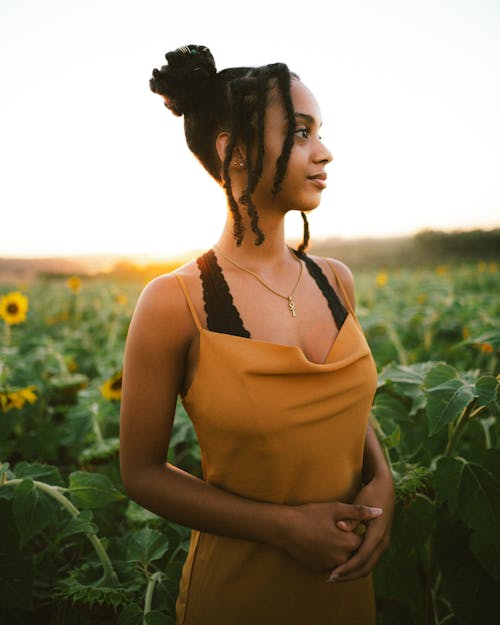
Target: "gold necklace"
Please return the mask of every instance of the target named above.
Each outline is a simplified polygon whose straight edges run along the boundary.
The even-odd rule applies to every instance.
[[[214,245],[213,249],[225,259],[232,264],[241,270],[253,276],[266,288],[270,291],[288,302],[288,306],[293,317],[296,317],[295,304],[293,300],[293,296],[299,284],[302,274],[303,266],[302,262],[298,259],[288,247],[287,248],[292,256],[299,264],[300,268],[297,280],[290,294],[288,295],[284,295],[275,290],[268,284],[256,273],[244,267],[220,251],[218,247]]]

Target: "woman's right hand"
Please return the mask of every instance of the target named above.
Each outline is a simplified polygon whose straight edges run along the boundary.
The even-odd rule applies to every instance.
[[[288,507],[286,530],[280,545],[291,557],[310,569],[318,572],[329,571],[334,567],[348,560],[359,547],[362,541],[361,537],[352,531],[347,532],[338,528],[336,523],[342,520],[351,519],[367,522],[379,516],[383,511],[379,508],[373,508],[362,505],[347,504],[339,502],[311,503]]]

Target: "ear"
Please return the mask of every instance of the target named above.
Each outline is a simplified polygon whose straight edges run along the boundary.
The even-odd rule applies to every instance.
[[[226,156],[226,151],[228,146],[230,142],[231,137],[230,133],[226,132],[222,132],[217,136],[216,143],[216,147],[219,158],[222,164]],[[236,146],[233,151],[231,158],[240,161],[245,161],[245,153],[244,149],[240,146]]]

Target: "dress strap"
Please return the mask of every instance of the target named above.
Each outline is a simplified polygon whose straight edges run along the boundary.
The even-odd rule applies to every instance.
[[[343,296],[348,308],[349,312],[354,315],[354,311],[349,297],[346,291],[342,282],[337,273],[333,264],[327,259],[327,263],[331,270],[336,280],[340,287]]]
[[[326,299],[331,312],[339,331],[342,326],[348,313],[331,284],[319,265],[309,256],[306,253],[291,249],[292,251],[299,259],[303,260],[310,274],[315,281],[318,287]]]
[[[178,274],[174,274],[178,281],[184,294],[186,301],[194,321],[198,330],[201,330],[202,326],[198,315],[192,301],[184,281],[182,277]]]
[[[250,338],[250,334],[246,329],[235,305],[227,283],[218,262],[214,251],[211,249],[196,260],[200,273],[203,288],[204,308],[207,315],[207,328],[211,331]]]

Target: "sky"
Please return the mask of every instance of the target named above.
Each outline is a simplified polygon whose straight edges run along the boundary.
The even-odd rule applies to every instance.
[[[493,0],[285,0],[238,2],[226,0],[173,2],[169,0],[0,0],[0,256],[47,256],[93,254],[146,254],[163,259],[185,251],[207,248],[217,240],[225,219],[227,201],[222,191],[198,163],[185,144],[182,120],[173,116],[147,85],[153,68],[163,65],[165,52],[188,43],[204,44],[212,50],[218,68],[285,62],[314,93],[322,109],[324,141],[335,158],[328,166],[328,184],[320,205],[310,217],[312,239],[393,236],[432,227],[446,230],[500,227],[500,2]],[[290,239],[301,236],[301,216],[289,214],[285,228]]]

